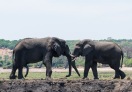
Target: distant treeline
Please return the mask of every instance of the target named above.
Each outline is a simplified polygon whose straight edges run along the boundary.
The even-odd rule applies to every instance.
[[[123,50],[124,54],[124,65],[127,66],[132,67],[132,39],[123,39],[115,40],[117,39],[107,38],[109,39],[99,40],[95,40],[98,41],[107,41],[114,42],[120,45]],[[22,40],[21,39],[19,40],[11,40],[13,41],[8,40],[0,39],[0,48],[6,48],[13,49],[18,42]],[[62,56],[58,59],[59,58],[54,58],[53,61],[53,66],[56,67],[64,67],[66,65],[67,61],[68,60],[64,57]],[[80,41],[78,40],[66,40],[66,42],[68,45],[71,51],[72,52],[76,43]],[[8,66],[6,65],[10,66],[11,65],[11,61],[10,63],[11,60],[6,60],[6,62],[2,60],[1,59],[0,57],[0,67],[3,66]],[[76,62],[76,65],[79,66],[83,66],[84,64],[84,59],[83,57],[79,57]],[[38,67],[40,63],[35,63],[37,64],[33,64],[30,66],[37,67]]]
[[[20,40],[11,40],[13,41],[8,40],[0,39],[0,48],[6,48],[13,49],[15,46]]]
[[[122,48],[125,54],[125,56],[129,57],[128,58],[132,57],[132,39],[118,39],[120,40],[113,39],[109,37],[109,38],[102,40],[96,40],[99,41],[109,41],[114,42],[120,45]],[[0,39],[0,48],[8,48],[12,50],[19,41],[21,41],[21,39],[19,40],[11,40],[13,41],[8,40]],[[71,51],[73,51],[75,44],[80,40],[66,40],[67,43]]]
[[[96,40],[99,41],[109,41],[114,42],[118,44],[123,47],[125,46],[126,47],[127,46],[132,47],[132,39],[120,39],[118,40],[110,38],[106,38],[108,39],[100,40]],[[0,48],[3,48],[1,47],[6,48],[13,49],[18,42],[22,40],[21,39],[19,40],[11,40],[13,41],[9,40],[0,39]],[[66,41],[69,46],[72,51],[74,47],[74,46],[79,40],[66,40]]]

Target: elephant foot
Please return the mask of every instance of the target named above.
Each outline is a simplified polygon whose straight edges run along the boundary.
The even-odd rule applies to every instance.
[[[17,76],[15,75],[10,75],[10,77],[8,78],[12,79],[16,79]]]
[[[18,76],[18,79],[26,79],[22,76]]]
[[[66,77],[70,77],[72,75],[68,74],[70,75],[66,75]]]
[[[45,80],[50,81],[52,80],[52,78],[47,76],[45,79]]]
[[[96,78],[94,78],[94,80],[99,79],[98,77]]]
[[[78,74],[79,77],[82,75]]]
[[[89,78],[85,77],[81,78],[84,79],[89,80]]]
[[[20,79],[25,80],[24,76],[23,78],[17,78]]]
[[[126,76],[126,74],[123,74],[121,77],[121,79],[124,79]]]

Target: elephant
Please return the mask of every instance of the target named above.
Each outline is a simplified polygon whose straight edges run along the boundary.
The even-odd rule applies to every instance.
[[[28,69],[29,69],[27,65],[27,64],[31,63],[35,63],[41,61],[43,61],[44,66],[45,64],[46,70],[46,79],[51,78],[52,72],[52,58],[54,57],[58,57],[62,55],[66,56],[68,60],[69,66],[69,74],[65,76],[68,77],[72,76],[71,75],[71,61],[70,50],[65,40],[55,37],[47,37],[43,38],[26,38],[22,40],[17,44],[13,50],[13,56],[12,60],[13,58],[12,70],[10,75],[10,79],[15,79],[16,77],[15,73],[16,73],[17,68],[18,70],[18,79],[24,79],[22,72],[23,71],[23,67],[26,67],[27,69],[27,71],[25,77],[26,77],[28,73]],[[79,76],[80,76],[80,75],[75,65],[73,65],[74,63],[72,65],[75,70]]]
[[[122,67],[123,59],[123,52],[121,48],[118,44],[112,42],[104,41],[105,42],[90,40],[92,39],[85,39],[83,40],[82,40],[77,43],[76,44],[71,56],[72,56],[72,60],[74,60],[78,57],[80,56],[84,56],[85,58],[84,75],[83,79],[87,78],[88,76],[89,69],[91,68],[93,73],[94,79],[99,79],[98,77],[97,66],[97,62],[100,63],[104,64],[108,64],[111,68],[115,70],[115,74],[114,79],[116,78],[120,78],[121,76],[121,79],[124,79],[126,75],[126,74],[118,68]],[[121,65],[120,63],[121,57],[122,59]]]

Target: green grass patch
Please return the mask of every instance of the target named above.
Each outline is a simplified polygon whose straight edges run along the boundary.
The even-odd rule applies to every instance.
[[[27,75],[26,79],[45,79],[46,76],[44,75],[46,75],[45,72],[29,72],[28,77]],[[99,71],[98,73],[99,79],[113,79],[114,75],[114,71],[112,72],[101,72]],[[52,76],[53,79],[66,78],[65,76],[69,73],[67,72],[54,72],[53,71]],[[79,79],[83,78],[83,72],[80,72],[81,76],[80,78],[76,73],[77,72],[72,72],[72,76],[67,78],[67,79],[71,80],[75,79]],[[0,79],[9,79],[9,77],[10,73],[1,73],[0,75]],[[131,71],[125,71],[125,72],[127,76],[126,79],[128,77],[132,78],[132,74]],[[93,73],[90,71],[88,75],[89,80],[90,79],[93,79]],[[25,73],[24,74],[25,76]]]

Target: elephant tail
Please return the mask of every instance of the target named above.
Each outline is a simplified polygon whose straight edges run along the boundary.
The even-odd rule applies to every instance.
[[[25,77],[28,75],[29,69],[28,65],[25,65],[26,71]]]
[[[12,60],[13,64],[15,59],[14,51],[13,49]]]
[[[121,52],[122,60],[120,67],[122,68],[123,62],[124,55],[122,50]]]

